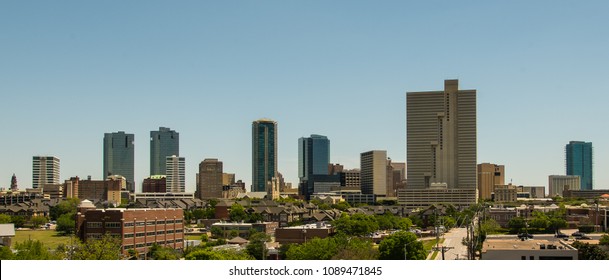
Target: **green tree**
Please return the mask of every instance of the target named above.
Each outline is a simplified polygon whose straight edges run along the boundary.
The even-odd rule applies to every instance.
[[[11,223],[11,216],[4,214],[0,214],[0,224],[6,224]]]
[[[202,234],[201,237],[201,241],[204,242],[208,242],[209,238],[210,237],[206,234]]]
[[[78,198],[71,198],[64,200],[55,206],[51,207],[50,208],[50,216],[51,220],[58,220],[61,215],[68,214],[70,213],[75,214],[80,201]]]
[[[224,232],[223,231],[220,227],[216,226],[212,226],[210,230],[211,233],[213,238],[219,238],[224,236]]]
[[[565,219],[560,217],[550,217],[549,220],[549,227],[552,231],[556,231],[562,228],[566,228],[567,227],[567,223]]]
[[[6,246],[0,246],[0,260],[11,260],[15,258],[15,256],[10,248]]]
[[[11,216],[11,223],[13,223],[15,228],[20,228],[24,227],[24,226],[26,222],[26,218],[22,216],[18,215],[13,215],[15,216]]]
[[[351,206],[348,202],[344,201],[341,201],[337,203],[332,205],[331,207],[335,209],[337,209],[341,211],[345,211],[350,208],[351,208]]]
[[[77,246],[74,252],[73,257],[74,260],[119,260],[121,257],[121,242],[120,238],[112,236],[108,233],[103,235],[101,239],[96,239],[90,238],[85,242]]]
[[[368,234],[378,230],[379,226],[375,217],[373,216],[358,213],[351,216],[345,215],[338,219],[333,222],[333,226],[336,228],[336,232],[345,234],[349,236],[364,236]]]
[[[260,232],[257,232],[250,235],[248,245],[246,246],[246,250],[248,254],[259,260],[264,258],[263,257],[266,253],[266,242],[267,242],[271,241],[270,236],[264,233]]]
[[[449,216],[443,216],[442,223],[445,228],[448,229],[455,227],[456,223],[456,221],[453,217]]]
[[[358,238],[354,237],[349,239],[346,245],[338,250],[336,254],[331,258],[334,260],[377,260],[379,257],[379,252],[371,241]]]
[[[422,260],[426,259],[427,255],[422,242],[418,241],[416,235],[410,232],[403,231],[399,231],[385,238],[379,245],[379,252],[380,254],[379,259],[384,260],[403,260],[405,256],[405,247],[406,249],[406,255],[408,260]]]
[[[413,226],[413,222],[408,218],[398,218],[394,226],[395,229],[407,230],[411,228]]]
[[[542,212],[538,211],[534,211],[532,214],[533,218],[529,223],[530,226],[539,230],[539,231],[543,231],[544,230],[550,226],[550,220],[547,215],[546,215]]]
[[[234,229],[230,231],[229,234],[229,238],[234,238],[238,236],[239,236],[239,232],[235,229]]]
[[[600,245],[609,245],[609,235],[607,234],[603,234],[600,239],[599,242]]]
[[[321,239],[317,237],[309,240],[305,243],[298,245],[295,244],[291,245],[286,253],[287,259],[292,260],[331,260],[333,256],[337,254],[340,246],[335,238],[327,238]]]
[[[65,235],[73,233],[75,230],[75,222],[74,217],[72,214],[68,213],[60,216],[57,220],[57,225],[56,230],[61,233]]]
[[[150,258],[154,259],[155,260],[179,260],[181,256],[179,252],[171,248],[159,245],[155,242],[151,247],[149,253]]]
[[[17,243],[14,247],[17,252],[14,257],[14,259],[19,260],[52,260],[59,259],[55,254],[51,253],[45,245],[41,241],[35,240],[27,240],[21,243]]]
[[[512,233],[520,232],[522,229],[526,227],[526,221],[524,218],[520,217],[515,217],[508,221],[508,227]]]
[[[32,225],[33,228],[37,228],[44,224],[48,222],[48,220],[46,217],[42,216],[33,216],[30,221]]]
[[[211,248],[200,248],[202,249],[197,249],[191,252],[185,256],[185,260],[253,260],[253,258],[244,251],[228,250],[214,250]]]
[[[255,223],[258,222],[263,221],[263,217],[261,213],[252,213],[248,215],[247,221],[251,223]]]
[[[238,222],[247,220],[248,216],[243,206],[237,203],[234,203],[231,207],[229,213],[229,214],[231,221]]]
[[[609,260],[609,254],[603,250],[597,245],[594,245],[577,241],[576,241],[571,245],[577,249],[578,249],[578,260]]]
[[[497,233],[501,228],[501,227],[496,220],[488,218],[490,219],[487,219],[483,222],[481,224],[481,229],[484,234],[490,234]]]

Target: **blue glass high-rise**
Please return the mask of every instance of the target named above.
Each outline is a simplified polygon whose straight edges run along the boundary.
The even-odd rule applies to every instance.
[[[314,186],[316,181],[322,182],[333,182],[338,180],[338,176],[329,176],[328,168],[330,161],[330,140],[325,136],[312,134],[310,137],[303,137],[299,139],[299,159],[298,163],[299,167],[300,189],[300,194],[302,195],[308,200],[314,191]]]
[[[578,175],[581,179],[581,190],[593,190],[593,159],[592,142],[571,141],[566,146],[565,150],[566,152],[566,171],[567,175]]]

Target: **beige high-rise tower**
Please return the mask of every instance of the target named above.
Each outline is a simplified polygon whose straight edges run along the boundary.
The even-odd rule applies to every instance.
[[[478,185],[479,197],[483,199],[491,199],[491,195],[496,185],[505,185],[505,169],[504,165],[498,165],[490,163],[483,163],[477,165],[478,181]]]
[[[477,189],[476,162],[476,90],[458,90],[458,80],[445,80],[443,91],[418,92],[407,92],[407,167],[408,189],[426,189],[434,187],[444,187],[450,189]]]

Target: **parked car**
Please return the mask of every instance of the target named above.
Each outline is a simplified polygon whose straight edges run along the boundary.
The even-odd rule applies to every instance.
[[[585,234],[578,231],[575,232],[570,235],[574,237],[578,237],[584,235],[585,235]]]
[[[529,239],[533,239],[535,237],[531,234],[527,233],[520,233],[518,234],[518,238],[524,239],[523,238]]]
[[[561,232],[557,232],[555,235],[556,238],[568,238],[568,235]]]
[[[592,239],[588,236],[582,233],[582,234],[575,237],[576,239],[581,240],[590,240]]]

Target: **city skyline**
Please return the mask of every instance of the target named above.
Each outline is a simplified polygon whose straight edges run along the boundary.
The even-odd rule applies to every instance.
[[[349,169],[359,167],[359,153],[382,148],[393,161],[406,162],[405,92],[436,90],[441,79],[460,79],[460,87],[477,89],[478,131],[477,163],[489,162],[506,166],[505,181],[523,185],[548,185],[548,175],[564,174],[564,144],[576,140],[594,143],[594,189],[609,187],[609,136],[599,116],[608,100],[607,90],[609,34],[607,17],[602,13],[609,5],[601,1],[577,5],[571,2],[449,3],[360,3],[356,2],[260,3],[145,3],[89,3],[53,4],[40,1],[35,6],[17,2],[0,3],[0,24],[3,36],[0,46],[0,90],[5,98],[0,118],[4,120],[2,156],[0,163],[0,187],[9,188],[11,175],[15,172],[21,189],[32,186],[32,155],[53,155],[61,159],[61,181],[73,176],[98,178],[103,172],[102,133],[125,130],[135,135],[135,188],[140,190],[142,180],[149,176],[149,132],[163,125],[181,132],[180,155],[186,158],[186,190],[194,193],[197,164],[205,158],[217,158],[224,163],[224,170],[251,185],[251,121],[269,117],[282,125],[278,133],[278,169],[290,183],[298,183],[298,138],[312,134],[326,135],[332,142],[332,163],[340,163]]]

